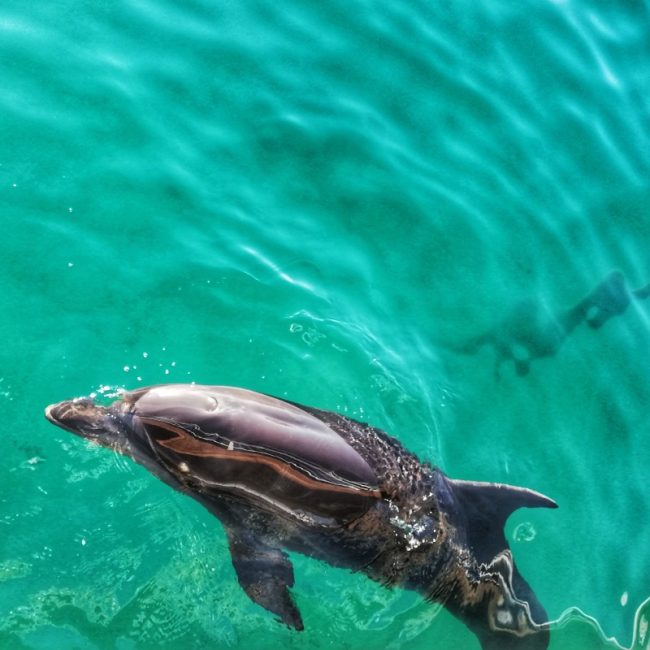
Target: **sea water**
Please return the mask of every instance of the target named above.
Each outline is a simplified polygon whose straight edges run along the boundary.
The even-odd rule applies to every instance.
[[[141,467],[51,426],[42,416],[47,403],[90,393],[104,394],[167,381],[238,385],[345,414],[383,428],[452,477],[509,483],[539,490],[558,501],[559,510],[520,510],[509,519],[506,532],[517,563],[553,620],[551,649],[648,648],[650,615],[649,434],[650,300],[633,297],[599,329],[584,321],[563,330],[563,315],[618,269],[628,292],[650,282],[650,12],[647,1],[426,2],[418,0],[300,2],[127,0],[4,0],[0,9],[0,274],[0,413],[2,490],[0,494],[0,647],[13,650],[185,648],[478,649],[474,636],[442,609],[406,592],[294,555],[295,597],[307,630],[291,632],[247,598],[236,582],[221,524],[196,503],[164,486]]]

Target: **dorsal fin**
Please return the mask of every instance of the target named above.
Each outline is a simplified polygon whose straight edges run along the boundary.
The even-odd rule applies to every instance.
[[[465,515],[467,538],[471,549],[479,562],[488,563],[499,553],[508,548],[503,529],[507,519],[513,511],[521,507],[534,508],[538,507],[557,508],[556,502],[538,492],[525,488],[521,488],[503,484],[474,482],[458,480],[449,480],[455,496]]]

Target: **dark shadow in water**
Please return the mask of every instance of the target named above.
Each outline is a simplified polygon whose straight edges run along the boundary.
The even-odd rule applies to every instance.
[[[594,329],[600,329],[609,319],[624,313],[633,300],[645,299],[650,296],[650,283],[640,289],[630,290],[623,274],[619,271],[612,271],[586,296],[574,306],[558,312],[552,311],[544,301],[539,299],[526,299],[515,304],[508,315],[493,328],[483,334],[473,338],[455,350],[463,354],[475,354],[484,346],[492,346],[496,353],[495,373],[499,376],[500,367],[504,362],[513,361],[518,376],[528,375],[533,360],[555,355],[573,330],[583,322]]]

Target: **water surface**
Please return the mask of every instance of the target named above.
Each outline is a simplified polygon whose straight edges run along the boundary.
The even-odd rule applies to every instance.
[[[0,644],[7,648],[132,649],[230,647],[305,648],[478,648],[475,638],[447,613],[406,592],[390,592],[368,580],[297,556],[295,595],[307,628],[301,635],[282,628],[238,588],[220,524],[197,505],[156,481],[145,470],[54,429],[41,416],[46,403],[95,391],[177,380],[239,385],[344,413],[383,428],[454,477],[514,483],[542,491],[559,501],[559,511],[518,511],[506,529],[518,564],[555,621],[551,649],[650,648],[650,528],[648,524],[650,301],[635,300],[596,331],[582,322],[521,376],[510,359],[496,370],[493,346],[463,354],[467,342],[486,332],[512,338],[517,360],[542,326],[583,298],[616,268],[632,289],[650,282],[650,37],[648,3],[544,2],[367,2],[326,4],[149,0],[25,2],[6,0],[0,10],[0,175],[1,241],[0,396],[3,442],[0,555]]]

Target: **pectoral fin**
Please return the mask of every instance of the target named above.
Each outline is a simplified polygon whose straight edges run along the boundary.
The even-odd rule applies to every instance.
[[[228,531],[229,543],[233,565],[240,585],[253,601],[278,616],[280,621],[289,627],[300,631],[304,629],[300,613],[293,600],[289,589],[294,583],[293,567],[287,555],[281,550],[264,544],[248,533]]]

